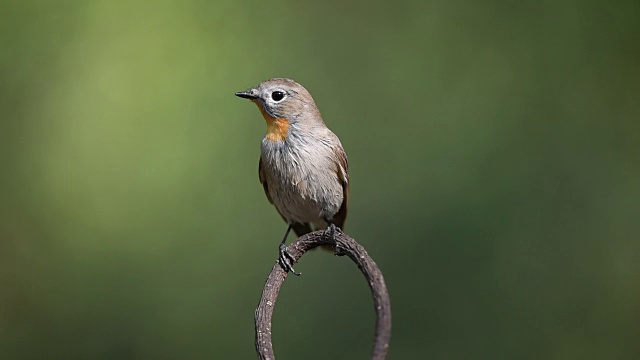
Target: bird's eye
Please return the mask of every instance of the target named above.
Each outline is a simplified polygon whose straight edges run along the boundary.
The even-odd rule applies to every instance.
[[[271,94],[271,98],[275,101],[277,102],[282,100],[284,98],[285,94],[281,91],[275,91]]]

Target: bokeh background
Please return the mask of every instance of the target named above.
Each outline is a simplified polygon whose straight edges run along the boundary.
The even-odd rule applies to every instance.
[[[292,77],[311,90],[328,125],[340,136],[350,159],[351,205],[346,231],[365,246],[384,272],[392,299],[394,329],[389,359],[640,359],[640,225],[640,1],[445,1],[398,2],[199,1],[75,1],[3,1],[0,11],[0,359],[254,359],[253,313],[286,226],[264,196],[257,174],[258,148],[266,126],[255,106],[232,95],[271,77]],[[274,313],[274,345],[279,359],[367,359],[372,342],[374,315],[368,287],[350,260],[313,251],[296,268],[305,275],[287,279]]]

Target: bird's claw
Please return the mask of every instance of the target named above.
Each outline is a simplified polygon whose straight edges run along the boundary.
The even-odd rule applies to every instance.
[[[324,231],[323,233],[323,237],[328,238],[335,242],[336,238],[336,233],[342,233],[342,230],[338,227],[332,223],[330,223]]]
[[[286,244],[282,243],[279,248],[279,257],[278,261],[285,272],[291,272],[298,277],[301,273],[295,271],[293,267],[295,260],[291,254],[287,250]]]

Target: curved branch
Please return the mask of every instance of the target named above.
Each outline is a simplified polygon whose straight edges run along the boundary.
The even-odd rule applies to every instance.
[[[389,296],[382,273],[376,264],[367,253],[365,249],[352,238],[340,231],[336,231],[334,239],[329,236],[323,236],[324,231],[317,231],[305,235],[299,238],[287,248],[296,263],[304,253],[320,245],[327,245],[332,247],[338,256],[346,255],[355,262],[367,280],[372,293],[376,315],[376,326],[374,347],[371,360],[381,360],[386,358],[391,332],[391,313]],[[259,359],[266,360],[273,360],[275,357],[272,344],[272,332],[271,321],[275,303],[281,287],[287,275],[277,261],[266,281],[259,304],[255,312],[256,343],[256,349]]]

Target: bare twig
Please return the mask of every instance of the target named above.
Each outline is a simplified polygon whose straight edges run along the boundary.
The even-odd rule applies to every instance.
[[[288,247],[288,251],[297,262],[304,253],[320,245],[329,245],[335,250],[335,254],[339,256],[346,255],[356,263],[368,282],[372,293],[376,315],[376,327],[374,347],[371,360],[381,360],[386,358],[391,332],[391,317],[390,302],[383,276],[377,265],[361,245],[347,235],[339,231],[335,235],[335,239],[331,239],[331,236],[323,236],[323,231],[317,231],[305,235],[299,238]],[[277,261],[266,281],[259,304],[255,312],[256,344],[256,349],[259,359],[266,360],[273,360],[275,357],[272,344],[272,333],[271,320],[276,300],[281,287],[287,275]]]

